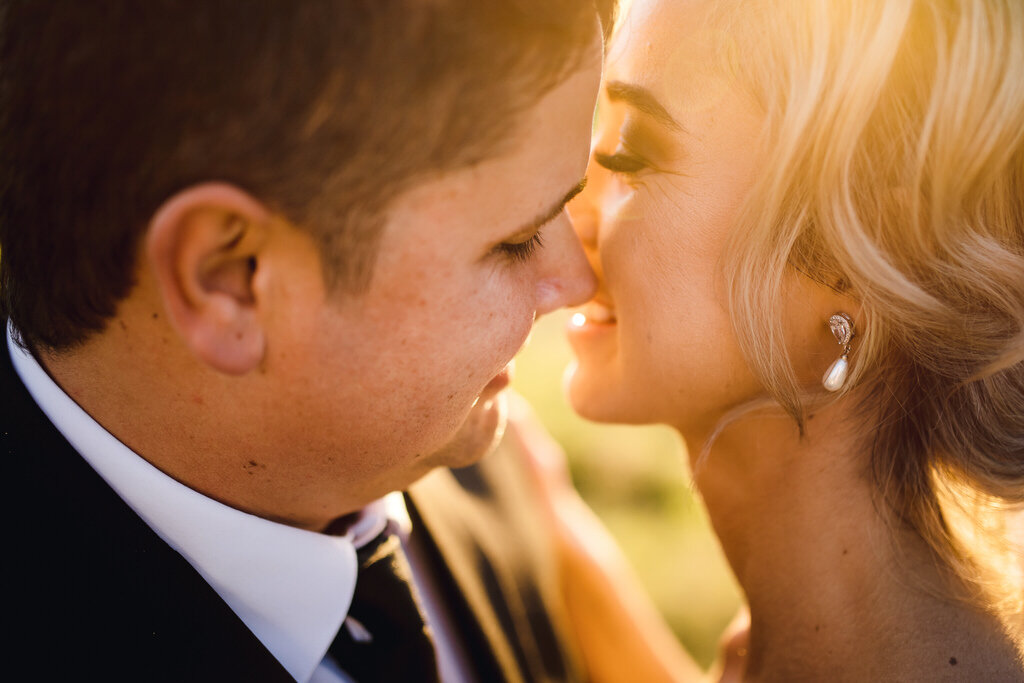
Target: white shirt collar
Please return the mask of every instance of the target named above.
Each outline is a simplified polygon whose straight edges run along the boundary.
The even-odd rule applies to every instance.
[[[320,662],[346,616],[353,598],[358,564],[352,538],[372,534],[383,524],[384,504],[379,503],[367,509],[368,514],[343,537],[323,535],[274,522],[229,507],[195,491],[164,474],[111,435],[60,389],[30,353],[13,341],[13,328],[8,324],[7,341],[14,368],[37,404],[61,433],[113,489],[164,541],[182,555],[205,579],[289,673],[299,681],[307,681]],[[388,501],[387,512],[393,513],[395,501]]]

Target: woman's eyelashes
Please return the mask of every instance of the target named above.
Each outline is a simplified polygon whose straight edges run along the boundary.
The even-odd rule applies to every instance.
[[[529,260],[539,249],[543,247],[543,239],[539,230],[526,240],[521,242],[505,242],[500,244],[495,248],[497,252],[504,256],[514,263],[520,263]]]
[[[613,154],[607,154],[599,152],[595,152],[594,159],[598,165],[614,173],[626,175],[634,175],[649,167],[649,164],[642,159],[627,152],[620,151]]]

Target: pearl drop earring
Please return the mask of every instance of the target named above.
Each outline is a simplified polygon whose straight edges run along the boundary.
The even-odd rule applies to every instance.
[[[839,345],[843,347],[842,356],[833,362],[825,373],[822,382],[825,389],[831,392],[839,391],[845,383],[848,375],[849,363],[850,343],[855,334],[853,320],[846,314],[841,312],[833,315],[829,319],[828,324]]]

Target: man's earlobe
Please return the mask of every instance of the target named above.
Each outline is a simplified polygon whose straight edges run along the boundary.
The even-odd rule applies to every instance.
[[[256,281],[269,213],[258,201],[236,187],[220,183],[207,183],[185,189],[165,202],[152,217],[146,237],[145,254],[170,321],[184,343],[198,359],[222,373],[243,374],[257,367],[263,358],[266,340],[260,313],[260,298]]]

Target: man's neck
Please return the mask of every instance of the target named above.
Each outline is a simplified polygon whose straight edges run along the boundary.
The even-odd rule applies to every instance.
[[[277,444],[262,430],[263,420],[256,406],[230,399],[243,392],[225,387],[231,379],[200,370],[174,341],[171,331],[137,333],[132,323],[122,326],[115,320],[106,331],[89,339],[86,344],[61,353],[43,351],[33,354],[55,383],[94,420],[135,453],[172,478],[210,498],[265,519],[315,531],[322,530],[332,519],[349,510],[339,495],[333,498],[338,504],[320,517],[308,516],[302,502],[282,498],[288,473],[267,472],[261,452],[295,452],[298,443]],[[349,507],[356,511],[374,498],[353,498]],[[303,514],[280,514],[293,508]]]

